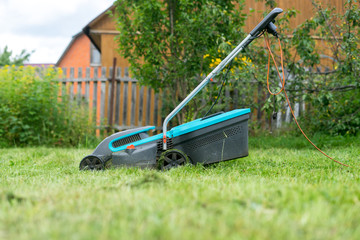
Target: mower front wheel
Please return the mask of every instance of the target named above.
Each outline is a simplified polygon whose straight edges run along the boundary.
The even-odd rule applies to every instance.
[[[94,171],[99,170],[103,170],[105,169],[105,165],[103,161],[98,157],[93,155],[91,155],[84,157],[81,161],[79,167],[80,170],[89,170]]]
[[[158,161],[158,165],[159,169],[164,170],[169,170],[169,169],[178,167],[186,164],[190,162],[190,160],[188,156],[183,152],[177,149],[170,149],[168,150],[163,152],[160,156]]]

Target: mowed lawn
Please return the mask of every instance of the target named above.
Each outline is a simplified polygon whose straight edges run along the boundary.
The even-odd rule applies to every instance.
[[[96,172],[78,171],[78,164],[82,157],[91,153],[94,149],[24,148],[0,149],[0,239],[360,239],[360,233],[360,142],[359,137],[345,138],[317,137],[316,141],[327,153],[353,167],[347,168],[334,163],[313,149],[302,137],[261,137],[250,139],[248,157],[209,166],[187,166],[165,172],[153,170],[127,169],[123,168]]]

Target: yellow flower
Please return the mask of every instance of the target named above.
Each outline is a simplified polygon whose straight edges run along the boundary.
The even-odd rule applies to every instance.
[[[211,55],[207,54],[203,56],[203,60],[204,59],[210,56]]]

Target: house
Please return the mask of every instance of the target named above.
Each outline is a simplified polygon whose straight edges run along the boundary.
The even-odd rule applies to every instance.
[[[77,69],[82,68],[84,69],[88,67],[96,67],[101,66],[101,57],[100,53],[97,48],[93,45],[89,39],[83,32],[79,32],[79,33],[73,36],[71,41],[57,62],[55,66],[62,68],[72,68]],[[78,71],[74,71],[74,77],[77,78]],[[66,74],[69,75],[69,70]]]
[[[109,15],[108,12],[115,12],[115,5],[112,5],[96,17],[85,26],[81,32],[75,35],[69,45],[64,52],[55,66],[62,67],[72,67],[76,68],[83,67],[96,66],[111,67],[113,64],[113,59],[117,57],[117,67],[121,67],[123,70],[121,75],[127,74],[127,70],[129,66],[129,62],[119,55],[115,38],[118,34],[116,27],[116,20]],[[299,12],[297,17],[291,21],[291,27],[295,27],[311,17],[313,13],[313,7],[311,1],[299,1],[277,0],[278,6],[284,9],[297,9]],[[247,18],[244,30],[249,33],[252,29],[263,17],[261,12],[267,9],[263,1],[247,0],[245,2],[244,11],[247,15],[251,12],[251,15]],[[330,4],[336,8],[340,12],[344,11],[344,0],[320,0],[324,4]],[[253,9],[256,11],[251,11]]]
[[[75,72],[74,77],[77,78],[77,73],[76,69],[81,68],[102,66],[107,68],[112,67],[114,58],[117,58],[117,67],[121,67],[123,69],[122,75],[127,74],[127,72],[129,65],[128,61],[119,55],[117,51],[117,45],[114,39],[118,33],[115,22],[109,15],[108,12],[116,10],[114,5],[113,5],[96,17],[85,26],[82,31],[75,35],[74,36],[64,52],[56,64],[57,67],[66,68],[74,68]]]
[[[129,62],[127,60],[120,56],[117,50],[117,44],[115,38],[118,34],[118,32],[116,29],[116,23],[114,19],[107,12],[113,12],[114,14],[115,6],[113,5],[110,7],[95,18],[84,27],[83,31],[88,37],[92,43],[101,53],[101,65],[105,67],[111,67],[113,64],[113,59],[117,57],[117,66],[127,70],[129,66]],[[122,75],[125,73],[123,71]]]

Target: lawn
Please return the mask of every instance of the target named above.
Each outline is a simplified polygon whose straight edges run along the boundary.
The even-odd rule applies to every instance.
[[[248,157],[209,166],[187,166],[164,172],[153,170],[127,169],[114,169],[98,172],[78,171],[79,160],[84,156],[91,153],[93,149],[27,148],[0,149],[0,239],[360,239],[360,183],[359,178],[360,142],[359,138],[344,138],[316,137],[315,142],[329,154],[354,167],[347,168],[334,163],[323,156],[315,150],[301,137],[259,137],[250,139]]]

